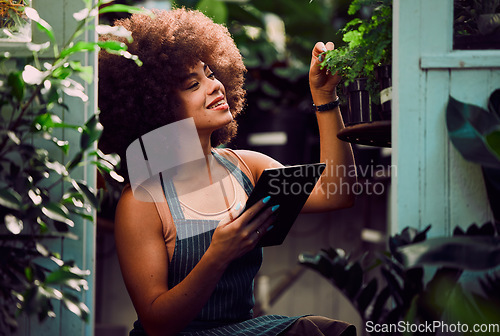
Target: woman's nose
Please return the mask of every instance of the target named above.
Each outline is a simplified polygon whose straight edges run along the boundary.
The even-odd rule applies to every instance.
[[[222,85],[222,83],[216,78],[215,78],[211,81],[211,85],[210,85],[208,94],[211,94],[216,92],[221,91]]]

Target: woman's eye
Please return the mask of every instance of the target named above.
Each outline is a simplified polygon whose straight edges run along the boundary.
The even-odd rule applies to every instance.
[[[199,84],[198,82],[195,82],[191,84],[187,89],[190,90],[188,89],[193,89],[197,87]]]
[[[212,72],[206,77],[209,78],[215,78],[215,74],[216,73]]]

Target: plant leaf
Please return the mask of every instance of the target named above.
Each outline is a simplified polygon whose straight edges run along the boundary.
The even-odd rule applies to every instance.
[[[485,136],[485,140],[491,151],[495,152],[494,153],[497,157],[500,162],[500,130],[497,130],[490,133]]]
[[[109,52],[114,51],[126,51],[128,48],[126,44],[122,42],[113,40],[110,40],[106,41],[99,41],[98,44],[99,47],[104,49]]]
[[[79,77],[89,84],[93,83],[94,75],[93,66],[82,66],[80,62],[71,61],[73,62],[69,62],[70,67],[77,73]]]
[[[374,321],[377,322],[383,314],[384,312],[384,308],[386,305],[386,303],[390,296],[390,290],[388,286],[381,290],[381,291],[377,296],[375,302],[373,306],[373,309],[369,318],[370,321]]]
[[[83,158],[84,153],[81,151],[77,153],[73,158],[66,166],[67,166],[67,170],[70,171],[74,168],[80,164]]]
[[[98,212],[100,208],[100,206],[99,201],[93,190],[86,185],[85,183],[81,182],[73,181],[72,186],[84,195],[85,199],[87,199]]]
[[[0,205],[1,205],[8,208],[16,210],[20,210],[22,205],[21,199],[22,199],[20,195],[14,190],[6,188],[2,188],[1,190],[0,188]]]
[[[53,202],[49,202],[43,207],[42,208],[42,213],[44,214],[51,219],[60,222],[64,223],[72,227],[74,226],[74,222],[69,218],[69,211],[62,205],[58,203]]]
[[[449,136],[452,143],[465,159],[479,164],[485,166],[500,167],[500,161],[490,147],[486,140],[486,135],[498,130],[500,130],[500,119],[495,115],[475,105],[463,103],[450,96],[446,112],[446,120]]]
[[[7,84],[11,87],[11,91],[13,95],[18,101],[22,101],[24,97],[25,93],[25,84],[22,77],[22,72],[18,71],[19,72],[13,72],[8,75]]]
[[[77,291],[81,291],[82,288],[86,288],[88,284],[84,277],[91,273],[88,271],[83,271],[76,267],[71,267],[68,265],[64,265],[48,274],[44,282],[45,284],[58,285],[62,285],[67,286]]]
[[[35,85],[37,85],[41,84],[47,75],[47,73],[43,72],[36,68],[30,65],[26,65],[23,72],[22,73],[22,77],[25,83]]]
[[[215,22],[221,24],[226,23],[228,15],[228,10],[226,5],[223,1],[217,0],[202,0],[198,2],[196,9],[202,12],[207,16],[211,18]]]
[[[16,235],[20,233],[22,233],[21,232],[23,228],[23,221],[19,219],[15,216],[11,214],[9,214],[4,217],[6,228],[12,233]]]
[[[64,58],[75,53],[83,51],[98,51],[98,43],[94,42],[78,41],[78,42],[71,46],[67,48],[62,50],[60,54],[60,58]]]
[[[82,150],[87,149],[92,146],[94,142],[98,140],[102,134],[103,128],[102,124],[98,120],[97,115],[93,115],[87,122],[85,126],[81,135],[80,144]]]
[[[102,35],[103,34],[110,34],[119,37],[125,37],[130,44],[133,41],[132,34],[130,31],[125,28],[121,26],[97,25],[96,29],[97,33]]]
[[[370,303],[374,298],[377,291],[378,285],[377,281],[374,277],[367,285],[365,285],[356,299],[356,302],[358,307],[358,311],[362,314],[363,314]]]
[[[108,41],[99,41],[98,44],[101,48],[105,49],[108,53],[119,55],[122,57],[133,60],[139,66],[143,65],[142,64],[137,55],[133,55],[129,52],[127,51],[127,47],[124,43],[117,41],[110,40]]]
[[[491,113],[497,115],[500,119],[500,89],[497,89],[491,94],[489,99],[488,108],[490,112]]]
[[[73,295],[68,293],[64,293],[63,296],[63,302],[67,309],[76,315],[81,319],[87,323],[90,315],[90,312],[87,306],[82,302],[81,302],[79,298]]]
[[[52,27],[44,20],[40,17],[38,13],[34,8],[30,7],[25,7],[24,13],[28,18],[37,23],[38,28],[42,31],[45,32],[50,39],[51,41],[55,42],[55,39]]]
[[[97,15],[98,13],[98,9],[96,8],[92,9],[90,8],[85,8],[77,12],[73,13],[73,16],[76,21],[81,21],[86,19],[87,18],[93,17]]]
[[[104,7],[103,7],[99,10],[99,14],[114,12],[123,12],[131,14],[144,14],[151,15],[151,11],[142,8],[131,6],[120,4],[114,4]]]
[[[347,273],[347,282],[344,291],[350,299],[354,298],[357,294],[362,285],[363,279],[363,271],[359,262],[355,262],[355,263],[351,265],[346,269]]]
[[[51,113],[45,113],[36,117],[32,124],[35,129],[38,130],[48,132],[57,125],[63,124],[62,123],[62,121],[59,116],[56,115]]]
[[[402,247],[398,250],[402,255],[404,265],[409,268],[426,265],[434,265],[473,270],[486,270],[500,265],[500,239],[497,237],[465,236],[458,236],[454,237],[438,238],[429,239],[423,242],[409,245]]]
[[[391,294],[394,299],[397,306],[400,307],[403,305],[402,290],[397,278],[396,277],[393,273],[388,270],[384,268],[381,268],[381,273],[385,279],[388,285]]]

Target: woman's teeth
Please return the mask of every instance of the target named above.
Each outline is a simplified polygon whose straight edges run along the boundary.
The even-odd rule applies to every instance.
[[[211,109],[219,106],[225,104],[225,101],[221,101],[223,100],[220,101],[215,104],[210,106],[209,108]]]

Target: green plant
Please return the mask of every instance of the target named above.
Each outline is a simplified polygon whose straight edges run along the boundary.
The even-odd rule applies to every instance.
[[[78,25],[70,38],[60,48],[55,39],[52,27],[38,15],[35,9],[26,6],[24,12],[48,38],[48,42],[41,44],[28,43],[28,48],[34,53],[30,60],[9,59],[9,53],[2,53],[0,74],[0,285],[0,334],[10,334],[17,326],[16,318],[21,314],[36,315],[40,321],[54,316],[53,301],[59,301],[83,320],[87,320],[89,311],[77,293],[88,286],[84,276],[91,274],[86,270],[82,270],[71,260],[63,260],[59,252],[49,248],[51,240],[78,239],[70,230],[77,217],[92,221],[92,208],[99,208],[99,198],[86,181],[75,179],[74,174],[84,164],[93,165],[103,173],[119,178],[113,168],[119,163],[116,156],[102,154],[95,145],[103,130],[96,111],[83,126],[65,123],[58,115],[61,111],[72,113],[64,103],[63,96],[79,97],[84,103],[88,98],[79,79],[91,83],[94,69],[82,65],[79,61],[73,59],[76,54],[103,49],[135,60],[140,66],[140,61],[128,52],[125,44],[116,41],[98,42],[79,41],[78,37],[88,29],[95,29],[99,32],[131,37],[130,33],[107,26],[92,26],[98,14],[111,11],[126,12],[137,11],[141,9],[120,5],[102,6],[111,0],[101,0],[96,4],[91,0],[84,0],[85,8],[74,15]],[[79,144],[58,138],[62,132],[79,132]],[[54,54],[45,58],[53,61],[42,64],[41,57],[48,49]]]
[[[497,89],[490,95],[488,103],[488,110],[482,108],[471,104],[467,104],[459,101],[450,96],[446,112],[446,120],[449,137],[454,146],[466,160],[479,164],[481,167],[492,211],[496,220],[500,222],[500,209],[498,205],[500,202],[500,89]]]
[[[315,270],[329,280],[350,300],[359,313],[368,332],[372,335],[388,335],[415,334],[422,329],[414,330],[420,326],[432,326],[424,330],[426,335],[434,335],[443,331],[443,325],[435,326],[436,321],[456,326],[459,321],[471,333],[474,324],[498,322],[499,317],[500,301],[498,295],[500,288],[500,277],[499,273],[483,274],[472,282],[482,289],[482,293],[461,278],[465,270],[484,271],[500,265],[500,240],[498,234],[499,227],[490,222],[479,227],[473,223],[465,232],[457,227],[452,237],[426,239],[430,226],[421,231],[411,228],[407,228],[389,240],[390,251],[380,255],[375,266],[364,267],[366,256],[354,261],[343,250],[335,249],[322,250],[316,255],[301,254],[299,258],[300,263]],[[377,269],[381,271],[379,279],[370,275]]]
[[[479,16],[486,14],[500,13],[500,0],[454,0],[454,37],[462,35],[485,35],[490,33],[499,25],[498,18],[485,25],[479,22],[483,21]]]
[[[496,13],[498,8],[500,5],[500,0],[474,0],[474,7],[479,14],[489,14]]]
[[[333,73],[337,71],[344,77],[344,83],[346,86],[354,80],[361,77],[367,78],[367,85],[373,101],[378,102],[379,98],[377,93],[378,85],[375,70],[378,66],[390,64],[392,61],[392,0],[354,0],[350,5],[348,13],[352,15],[358,14],[364,8],[372,8],[372,14],[369,18],[365,19],[358,17],[348,22],[341,31],[343,35],[343,41],[348,44],[339,47],[332,51],[328,51],[324,53],[324,59],[321,66],[325,67]]]
[[[24,14],[24,9],[29,4],[24,0],[0,0],[0,37],[7,34],[3,31],[8,29],[11,34],[17,32],[22,25],[26,23],[26,17]]]

